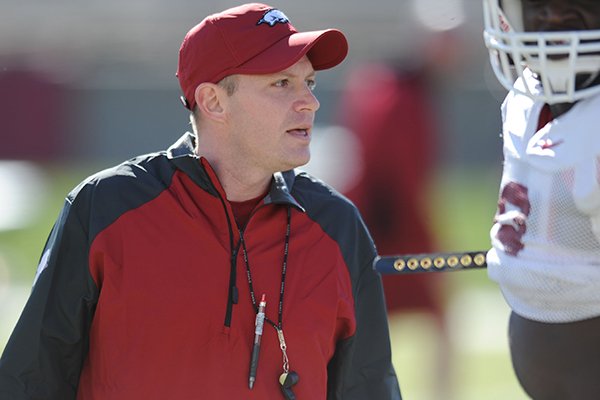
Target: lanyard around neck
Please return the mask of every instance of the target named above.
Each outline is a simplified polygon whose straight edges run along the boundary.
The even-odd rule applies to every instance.
[[[291,207],[288,206],[287,211],[287,223],[285,237],[283,258],[281,276],[280,293],[278,311],[278,319],[277,324],[270,319],[265,317],[265,321],[272,325],[278,332],[282,331],[282,323],[283,307],[285,287],[285,282],[287,267],[287,262],[289,249],[289,245],[291,226]],[[248,258],[248,254],[242,232],[240,230],[240,241],[242,245],[243,258],[245,264],[247,277],[252,304],[256,312],[258,312],[258,308],[255,295],[249,261]]]

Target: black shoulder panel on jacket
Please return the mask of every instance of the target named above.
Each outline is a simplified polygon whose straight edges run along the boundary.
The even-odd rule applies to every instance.
[[[97,234],[113,223],[118,218],[127,211],[134,209],[152,200],[169,187],[176,169],[163,152],[159,152],[134,158],[114,167],[104,170],[93,175],[84,181],[71,192],[68,197],[80,215],[87,215],[90,220],[86,221],[89,227],[89,239],[91,244]]]
[[[360,265],[364,265],[374,260],[375,254],[373,241],[356,207],[347,198],[325,183],[302,171],[297,176],[293,188],[292,194],[305,209],[310,218],[319,224],[325,232],[339,244],[344,258],[349,268],[353,281],[359,278],[360,271],[353,267]]]
[[[341,253],[349,272],[354,298],[356,328],[355,335],[338,342],[335,353],[328,364],[328,400],[400,400],[401,396],[394,369],[391,362],[391,353],[386,311],[380,275],[373,268],[372,263],[376,253],[373,241],[356,207],[345,197],[329,186],[305,173],[300,173],[296,178],[292,193],[311,219],[320,225],[323,230],[338,243]]]

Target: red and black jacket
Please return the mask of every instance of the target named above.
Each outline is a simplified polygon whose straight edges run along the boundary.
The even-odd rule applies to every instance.
[[[265,324],[256,383],[252,390],[248,389],[248,373],[256,313],[250,295],[246,266],[240,247],[240,234],[220,183],[206,161],[193,155],[193,136],[188,133],[167,151],[139,157],[90,177],[71,192],[46,244],[31,296],[0,360],[0,399],[110,400],[280,399],[278,378],[282,371],[282,355],[274,328]],[[388,330],[380,276],[371,268],[376,249],[355,207],[332,189],[304,173],[289,171],[275,174],[268,194],[253,211],[243,233],[255,293],[265,293],[269,301],[267,318],[277,322],[278,306],[288,208],[291,212],[289,248],[282,315],[290,366],[301,378],[294,391],[298,399],[401,399],[391,360]]]

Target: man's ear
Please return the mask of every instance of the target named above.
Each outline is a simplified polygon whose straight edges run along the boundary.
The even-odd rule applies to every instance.
[[[223,120],[225,116],[224,109],[221,101],[224,94],[222,89],[216,84],[206,82],[198,85],[195,91],[195,101],[200,113],[205,118],[216,120]]]

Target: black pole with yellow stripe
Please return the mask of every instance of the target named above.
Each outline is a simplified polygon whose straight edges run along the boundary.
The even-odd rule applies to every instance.
[[[481,269],[487,267],[486,258],[486,251],[473,251],[471,252],[459,252],[410,254],[390,256],[381,256],[376,258],[374,262],[374,267],[380,274],[402,274],[428,272],[442,272],[472,269]]]

